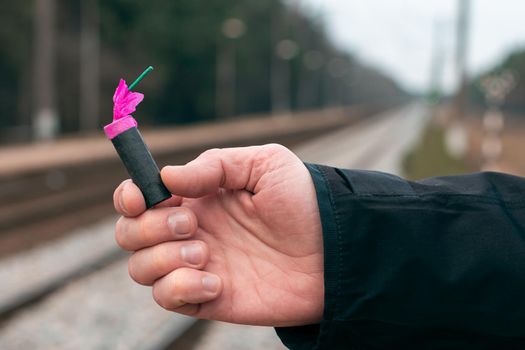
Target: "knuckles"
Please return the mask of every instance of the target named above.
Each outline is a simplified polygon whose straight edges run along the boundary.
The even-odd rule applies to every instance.
[[[151,286],[157,278],[163,275],[167,272],[167,266],[169,262],[166,250],[161,246],[150,248],[144,250],[140,250],[132,254],[128,260],[128,272],[131,278],[137,283],[142,285]]]
[[[142,221],[135,218],[129,218],[122,216],[117,221],[115,225],[115,240],[119,247],[127,251],[134,251],[140,249],[137,245],[140,242],[136,239],[139,238],[143,235],[144,228],[143,230],[144,223]]]
[[[161,288],[158,283],[155,283],[153,286],[152,291],[152,295],[153,299],[158,305],[167,310],[169,309],[166,304],[164,299],[161,294]]]
[[[128,261],[128,272],[131,278],[136,282],[142,285],[151,285],[158,279],[166,276],[177,270],[179,270],[176,274],[179,278],[174,279],[175,275],[171,277],[171,287],[179,291],[184,290],[185,285],[179,283],[180,281],[180,275],[185,273],[185,268],[197,269],[199,270],[205,267],[209,260],[209,249],[206,243],[202,241],[192,241],[188,243],[174,242],[165,243],[137,251],[131,255]],[[181,253],[182,245],[198,245],[202,253],[200,261],[193,263],[183,261]]]
[[[198,158],[214,158],[221,154],[222,150],[223,149],[217,148],[212,148],[203,152]]]
[[[124,217],[120,217],[117,221],[115,225],[115,240],[118,245],[124,250],[128,250],[128,247],[126,237],[126,230],[127,224],[126,222],[128,219]]]
[[[153,298],[156,303],[163,308],[170,311],[185,304],[185,302],[180,299],[181,293],[179,284],[176,279],[172,278],[175,276],[167,276],[153,284],[152,293]]]

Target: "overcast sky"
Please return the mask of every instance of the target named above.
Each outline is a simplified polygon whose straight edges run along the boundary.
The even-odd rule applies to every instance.
[[[455,26],[458,0],[295,0],[303,3],[313,11],[323,13],[330,34],[338,45],[348,49],[364,61],[375,65],[391,75],[405,87],[411,90],[420,90],[427,89],[429,85],[433,47],[433,37],[434,27],[439,26],[441,35],[440,40],[446,56],[445,68],[443,74],[443,84],[448,90],[455,86],[454,71]],[[469,69],[474,72],[478,72],[498,62],[512,49],[525,46],[525,0],[471,0],[472,9],[470,31]]]

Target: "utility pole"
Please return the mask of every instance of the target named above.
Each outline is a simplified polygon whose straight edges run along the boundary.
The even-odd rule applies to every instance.
[[[33,137],[38,140],[44,140],[56,137],[59,127],[59,121],[56,106],[55,64],[55,24],[56,0],[35,0],[34,45],[33,62],[34,78],[33,83],[34,107],[32,123],[33,133]]]
[[[448,152],[455,158],[460,159],[465,156],[468,150],[469,138],[466,128],[463,122],[467,112],[468,88],[467,63],[468,41],[468,36],[469,20],[471,8],[470,0],[458,0],[458,15],[456,33],[456,73],[458,80],[457,93],[455,97],[451,123],[448,127],[445,136],[445,142]]]
[[[488,105],[488,109],[483,116],[483,126],[484,132],[481,145],[482,161],[482,170],[487,171],[501,171],[499,163],[501,159],[503,151],[503,135],[505,120],[502,107],[507,97],[515,87],[517,83],[516,77],[509,71],[504,71],[500,73],[488,76],[482,79],[481,86],[485,96]]]
[[[296,0],[293,2],[289,3],[283,18],[275,17],[272,18],[272,45],[273,47],[271,59],[271,109],[273,114],[282,113],[289,114],[292,107],[292,94],[291,90],[292,84],[292,80],[291,61],[299,55],[300,48],[297,42],[289,37],[288,33],[289,27],[296,27],[300,8],[300,2]]]
[[[217,52],[216,85],[216,118],[231,118],[236,112],[236,92],[237,88],[236,81],[236,41],[243,36],[246,30],[246,26],[242,20],[237,18],[229,18],[222,23],[222,37],[218,39]]]
[[[301,77],[303,81],[299,83],[298,100],[298,106],[301,107],[311,108],[314,106],[319,106],[321,102],[322,79],[323,79],[322,69],[325,64],[325,58],[322,52],[315,50],[310,50],[303,55],[303,69],[304,71]]]
[[[282,87],[282,77],[286,74],[286,70],[281,59],[277,56],[276,49],[277,44],[280,40],[284,26],[281,24],[285,21],[277,16],[273,16],[271,20],[271,47],[270,52],[271,56],[270,73],[270,86],[271,108],[271,112],[274,114],[283,110],[282,94],[283,96]]]
[[[100,50],[99,27],[99,7],[98,0],[91,0],[89,1],[81,1],[81,18],[80,41],[80,85],[79,118],[79,128],[84,131],[97,129],[99,121],[99,60]]]
[[[435,21],[434,25],[433,36],[433,48],[430,74],[430,78],[428,96],[430,102],[434,104],[439,102],[441,98],[442,92],[442,86],[444,66],[445,52],[443,41],[443,30],[444,26],[442,21]]]
[[[469,21],[471,9],[471,5],[470,0],[458,0],[458,8],[456,52],[456,66],[458,81],[458,89],[455,101],[455,117],[458,119],[463,119],[467,111],[468,87],[467,62],[467,57],[469,41],[468,39],[469,33]]]
[[[272,112],[277,113],[289,113],[291,110],[291,85],[292,81],[291,62],[299,53],[299,46],[295,41],[288,39],[280,40],[275,47],[272,75]]]

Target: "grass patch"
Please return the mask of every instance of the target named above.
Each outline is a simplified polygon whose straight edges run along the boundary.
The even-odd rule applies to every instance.
[[[419,143],[411,152],[407,154],[403,162],[403,168],[406,179],[415,180],[429,177],[459,174],[468,172],[469,170],[464,161],[456,159],[449,155],[446,149],[445,140],[445,131],[438,126],[430,125],[425,131]]]

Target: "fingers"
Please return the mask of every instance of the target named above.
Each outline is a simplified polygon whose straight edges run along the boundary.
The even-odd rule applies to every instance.
[[[209,251],[207,245],[201,241],[186,241],[184,242],[170,242],[164,243],[148,248],[140,250],[135,253],[130,257],[128,265],[129,274],[137,283],[145,285],[152,285],[156,280],[172,271],[182,267],[188,267],[196,269],[202,269],[207,263],[209,259]]]
[[[128,217],[136,217],[146,211],[146,204],[142,193],[138,187],[133,183],[131,179],[127,179],[120,184],[114,192],[113,198],[115,210],[122,215]],[[156,208],[161,207],[177,206],[181,204],[182,198],[178,196],[173,196],[173,197],[155,206]]]
[[[162,307],[168,310],[174,310],[186,304],[198,304],[208,302],[218,297],[222,290],[222,281],[217,275],[202,271],[183,267],[172,272],[154,283],[153,288],[153,296],[156,302]]]
[[[221,149],[213,149],[205,152],[193,161],[183,166],[168,166],[163,168],[161,172],[162,180],[170,191],[177,195],[194,198],[215,193],[220,187],[235,190],[245,189],[253,193],[259,179],[269,170],[276,159],[271,157],[278,153],[290,152],[281,145],[266,145],[261,146]]]
[[[131,217],[136,216],[140,214],[146,210],[146,206],[144,198],[141,192],[137,186],[129,179],[124,181],[119,185],[115,191],[113,196],[114,206],[117,212],[125,216]]]
[[[193,212],[189,209],[184,207],[176,207],[172,208],[157,208],[146,211],[139,216],[134,218],[126,217],[122,217],[116,222],[115,238],[119,246],[125,250],[134,251],[164,242],[187,239],[193,235],[197,229],[197,219]]]

